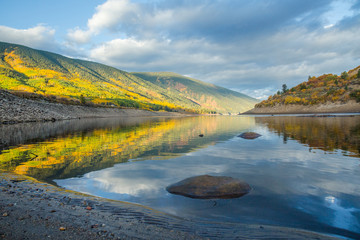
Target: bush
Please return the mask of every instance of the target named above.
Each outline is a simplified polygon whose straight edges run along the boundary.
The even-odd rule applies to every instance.
[[[353,90],[355,91],[350,92],[350,97],[356,100],[356,102],[360,102],[360,90]]]
[[[348,74],[345,70],[341,75],[341,78],[345,80],[349,79],[348,78]]]

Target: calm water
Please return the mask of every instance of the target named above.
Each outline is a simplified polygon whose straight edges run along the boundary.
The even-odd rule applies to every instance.
[[[0,126],[2,150],[0,157],[0,168],[54,183],[65,188],[98,196],[137,203],[178,216],[205,221],[250,223],[286,226],[339,235],[352,238],[360,238],[360,116],[336,117],[302,117],[298,116],[274,117],[220,116],[216,117],[195,117],[171,119],[102,119],[69,121],[41,124],[28,124],[13,126]],[[188,177],[202,174],[223,175],[242,179],[249,183],[253,189],[249,194],[237,199],[217,200],[204,200],[192,199],[167,193],[165,189],[168,185]],[[259,138],[254,140],[246,140],[236,136],[245,131],[254,131],[263,135]],[[202,138],[197,135],[204,134]]]

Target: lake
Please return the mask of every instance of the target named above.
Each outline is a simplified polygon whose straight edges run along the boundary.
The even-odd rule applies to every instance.
[[[30,176],[69,189],[97,196],[140,204],[177,216],[201,222],[228,222],[282,226],[303,229],[351,238],[360,238],[360,115],[331,117],[287,116],[208,116],[173,118],[86,119],[49,123],[31,123],[12,125],[0,125],[0,142],[2,150],[0,156],[0,169]],[[171,194],[164,190],[167,186],[186,178],[204,174],[240,178],[248,183],[253,189],[250,193],[238,199],[200,200]],[[249,140],[238,137],[241,132],[253,131],[263,135],[257,139]]]

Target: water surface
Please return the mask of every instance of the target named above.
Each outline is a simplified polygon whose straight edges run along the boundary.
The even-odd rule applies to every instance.
[[[354,116],[325,118],[296,116],[274,117],[220,116],[216,117],[196,117],[169,119],[142,118],[130,119],[104,119],[67,121],[44,125],[2,126],[4,148],[15,145],[0,153],[0,168],[31,176],[54,183],[65,188],[98,196],[142,204],[175,215],[195,220],[218,222],[232,222],[286,226],[355,238],[360,238],[360,116]],[[249,183],[253,188],[250,193],[238,199],[208,200],[192,199],[167,193],[165,187],[184,178],[203,174],[231,176],[242,179]],[[252,140],[243,139],[236,136],[245,131],[254,131],[263,135],[259,139]],[[19,136],[14,138],[5,136]]]

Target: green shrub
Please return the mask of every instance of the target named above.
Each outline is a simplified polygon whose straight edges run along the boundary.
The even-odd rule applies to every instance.
[[[355,91],[350,92],[350,97],[356,100],[356,102],[360,102],[360,90],[353,90]]]

